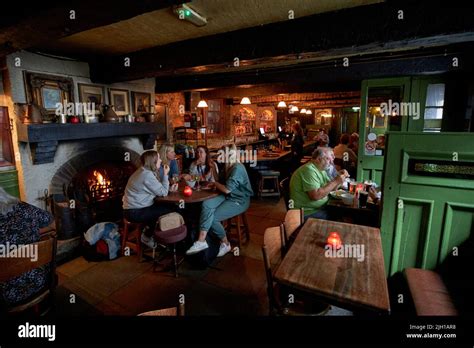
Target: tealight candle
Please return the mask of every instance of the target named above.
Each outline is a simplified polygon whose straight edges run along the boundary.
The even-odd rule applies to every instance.
[[[183,191],[184,196],[186,197],[190,197],[192,194],[192,188],[190,186],[186,186]]]
[[[327,240],[327,244],[334,248],[338,249],[341,248],[342,244],[342,241],[338,233],[336,232],[331,232]]]

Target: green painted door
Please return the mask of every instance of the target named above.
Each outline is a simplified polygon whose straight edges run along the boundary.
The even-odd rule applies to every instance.
[[[387,274],[392,275],[409,267],[432,269],[442,262],[449,253],[453,252],[455,247],[468,238],[474,229],[474,135],[470,133],[389,132],[387,139],[387,156],[384,169],[383,202],[381,233]]]
[[[395,104],[408,101],[410,97],[411,78],[408,77],[404,78],[397,78],[366,80],[362,81],[361,102],[359,129],[359,144],[357,174],[357,181],[372,180],[381,186],[385,151],[385,133],[388,131],[407,131],[408,123],[407,117],[401,116],[400,111],[398,114],[394,113],[386,114],[386,110],[391,110]]]

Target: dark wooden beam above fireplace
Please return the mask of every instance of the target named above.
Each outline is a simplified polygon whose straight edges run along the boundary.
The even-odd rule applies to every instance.
[[[32,155],[33,164],[37,164],[50,163],[54,162],[54,158],[58,144],[63,141],[73,141],[100,138],[131,136],[139,136],[142,141],[144,149],[150,149],[154,146],[157,134],[162,132],[164,125],[157,123],[107,123],[75,124],[32,124],[28,125],[22,124],[17,124],[19,142],[29,143]]]
[[[341,59],[347,55],[363,55],[368,53],[393,52],[465,42],[474,42],[474,8],[469,6],[457,7],[451,2],[448,7],[446,1],[392,1],[315,15],[184,41],[146,49],[137,52],[91,61],[91,79],[95,82],[109,83],[149,77],[163,77],[245,71],[251,69],[268,68],[335,58]],[[130,67],[124,64],[125,58],[130,58]],[[235,66],[235,58],[239,58],[239,66]]]

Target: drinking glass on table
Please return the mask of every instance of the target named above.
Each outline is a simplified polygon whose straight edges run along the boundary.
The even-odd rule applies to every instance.
[[[353,179],[351,179],[349,183],[349,193],[351,194],[355,194],[356,192],[357,182]]]
[[[368,197],[369,196],[367,191],[360,191],[359,194],[359,207],[361,208],[365,208],[367,207],[367,203]]]
[[[199,175],[195,175],[194,178],[196,182],[195,186],[196,190],[196,191],[200,191],[201,190],[200,186],[200,182],[201,176]]]

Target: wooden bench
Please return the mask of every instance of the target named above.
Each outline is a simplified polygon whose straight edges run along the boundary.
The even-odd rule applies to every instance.
[[[444,282],[439,274],[433,271],[429,270],[414,268],[407,268],[405,271],[405,275],[416,310],[417,315],[424,316],[456,316],[458,313]]]

